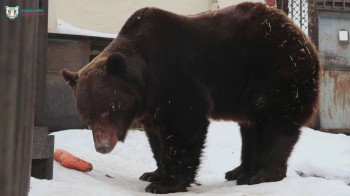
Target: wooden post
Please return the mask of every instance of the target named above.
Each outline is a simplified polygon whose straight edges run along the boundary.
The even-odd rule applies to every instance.
[[[40,179],[52,179],[53,175],[53,160],[54,140],[54,136],[48,136],[48,131],[46,118],[45,113],[46,80],[47,64],[47,54],[48,34],[47,30],[48,22],[48,0],[39,0],[39,9],[43,9],[46,15],[38,17],[38,31],[37,35],[38,41],[37,51],[36,72],[36,80],[35,78],[36,85],[34,117],[34,125],[35,127],[33,133],[32,163],[31,176]]]
[[[13,20],[6,17],[5,12],[5,6],[13,7],[20,6],[20,9],[38,9],[39,1],[0,1],[0,30],[0,106],[0,186],[0,195],[9,196],[13,195],[18,196],[27,195],[29,190],[30,173],[31,163],[32,138],[34,110],[35,74],[37,39],[37,17],[31,16],[22,16],[19,12],[19,16]]]
[[[315,0],[309,0],[308,3],[308,15],[309,19],[308,29],[309,33],[308,31],[310,37],[317,47],[318,49],[318,16],[317,1]]]
[[[318,14],[317,1],[315,0],[309,0],[308,3],[308,20],[308,32],[309,36],[316,46],[318,48],[319,48],[318,37]],[[320,112],[319,103],[318,106],[316,109],[317,111],[314,118],[310,122],[309,127],[318,130],[320,130],[321,126],[320,119]]]

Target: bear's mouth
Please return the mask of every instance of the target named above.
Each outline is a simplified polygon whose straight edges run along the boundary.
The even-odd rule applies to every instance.
[[[93,137],[96,151],[100,153],[105,154],[110,153],[114,148],[115,147],[118,140],[117,133],[117,131],[113,129],[107,128],[93,128],[92,133],[93,131]]]

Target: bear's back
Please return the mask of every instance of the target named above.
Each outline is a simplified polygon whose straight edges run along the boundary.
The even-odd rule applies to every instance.
[[[267,7],[260,3],[243,3],[238,5],[225,8],[220,10],[202,13],[190,16],[182,16],[155,8],[145,8],[136,12],[131,16],[123,27],[120,33],[121,38],[129,39],[144,59],[155,83],[174,83],[181,78],[192,78],[198,81],[208,88],[215,106],[213,114],[219,118],[232,115],[242,119],[261,110],[277,110],[274,115],[280,116],[286,113],[293,113],[299,110],[310,111],[316,101],[317,93],[313,90],[319,88],[317,83],[319,68],[318,55],[314,46],[304,33],[284,14],[279,10]],[[297,105],[289,110],[283,108],[290,104]],[[266,102],[264,108],[256,108],[261,102]],[[309,105],[307,109],[302,105]]]

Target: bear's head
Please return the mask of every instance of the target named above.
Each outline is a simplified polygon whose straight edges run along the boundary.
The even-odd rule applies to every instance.
[[[124,141],[128,129],[136,117],[140,109],[140,97],[131,80],[127,70],[127,63],[125,57],[120,53],[113,53],[105,57],[101,57],[93,61],[85,68],[77,72],[72,72],[64,69],[60,72],[66,81],[73,89],[74,93],[75,103],[79,113],[86,124],[92,128],[93,135],[96,151],[103,153],[109,153],[115,146],[118,141]]]

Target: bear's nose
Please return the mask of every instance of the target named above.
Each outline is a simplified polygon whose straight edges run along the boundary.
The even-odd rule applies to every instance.
[[[108,153],[113,149],[109,147],[111,146],[110,145],[103,143],[101,144],[95,144],[95,148],[97,152],[104,154]]]

